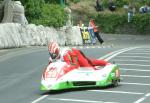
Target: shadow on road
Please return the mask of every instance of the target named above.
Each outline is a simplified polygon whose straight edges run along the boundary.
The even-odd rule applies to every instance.
[[[114,87],[110,85],[111,86],[103,87],[86,87],[74,88],[59,90],[53,90],[45,92],[44,92],[40,95],[55,95],[64,93],[73,92],[83,91],[90,90],[103,90],[113,88],[117,88],[117,87]],[[118,87],[121,86],[122,85],[118,85]]]

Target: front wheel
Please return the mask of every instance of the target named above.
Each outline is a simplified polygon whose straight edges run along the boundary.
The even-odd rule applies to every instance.
[[[112,80],[112,85],[113,87],[117,87],[119,85],[118,80]]]

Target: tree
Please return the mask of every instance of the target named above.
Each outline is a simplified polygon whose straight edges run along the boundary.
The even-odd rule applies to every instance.
[[[42,9],[45,3],[45,1],[43,0],[22,0],[22,2],[25,7],[25,14],[29,22],[30,22],[34,19],[38,19],[42,16],[42,12],[41,7]]]
[[[42,9],[42,15],[38,20],[36,19],[35,18],[33,22],[36,24],[41,24],[45,26],[47,26],[60,27],[64,25],[67,19],[67,16],[64,11],[63,7],[59,6],[61,5],[55,4],[45,4],[43,8]]]
[[[60,0],[45,0],[46,3],[55,4],[59,4],[60,2]]]

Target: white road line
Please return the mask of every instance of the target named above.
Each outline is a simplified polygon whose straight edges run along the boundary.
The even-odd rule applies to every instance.
[[[145,50],[141,51],[140,50],[135,52],[129,52],[132,53],[150,53],[150,51],[143,51]]]
[[[133,103],[140,103],[145,100],[145,97],[143,97],[141,98],[135,102]]]
[[[150,59],[150,57],[144,56],[125,56],[121,55],[123,56],[119,55],[121,56],[117,56],[118,59],[118,57],[125,58],[141,58]]]
[[[98,92],[111,93],[115,93],[126,94],[130,94],[141,95],[145,93],[133,92],[120,91],[114,91],[102,90],[88,90],[86,91]]]
[[[114,54],[105,59],[107,61],[122,53],[130,50],[138,48],[139,47],[136,47],[132,48],[128,48],[121,50]]]
[[[142,49],[144,48],[140,49],[140,47],[137,51],[141,52],[146,51],[150,51],[150,49]]]
[[[120,75],[123,77],[133,77],[146,78],[150,78],[150,76],[145,76],[133,75]]]
[[[149,97],[150,97],[150,93],[145,94],[143,97],[142,97],[133,103],[141,103],[142,102]]]
[[[120,82],[120,84],[124,84],[135,85],[146,86],[150,86],[150,84],[140,83],[130,83],[124,82]]]
[[[107,59],[109,60],[114,57],[120,54],[121,53],[125,52],[126,51],[127,51],[138,48],[139,47],[136,47],[132,48],[125,48],[120,50],[114,51],[108,54],[103,56],[104,57],[98,58],[101,59],[106,59],[107,60],[106,58],[111,57],[109,56],[113,56],[109,59]]]
[[[138,64],[119,64],[118,62],[118,65],[124,65],[137,66],[150,66],[150,65],[146,65]]]
[[[131,69],[121,68],[121,71],[135,71],[146,72],[150,72],[150,70],[147,70],[143,69],[145,70],[141,69]]]
[[[150,53],[138,53],[134,52],[136,53],[124,53],[122,54],[132,55],[139,54],[137,55],[141,54],[145,54],[150,55]]]
[[[76,102],[89,103],[119,103],[117,102],[109,102],[99,101],[85,100],[73,99],[59,98],[47,98],[50,100],[55,100],[59,101],[57,100],[62,101]]]
[[[132,61],[139,62],[150,62],[150,60],[143,60],[131,59],[127,60],[123,59],[116,59],[113,61],[123,61],[134,62]]]
[[[45,95],[31,102],[32,103],[36,103],[47,97],[49,95]]]

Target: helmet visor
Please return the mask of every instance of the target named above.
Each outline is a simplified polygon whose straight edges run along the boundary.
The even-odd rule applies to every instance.
[[[57,55],[56,53],[49,53],[52,59],[56,59]]]

